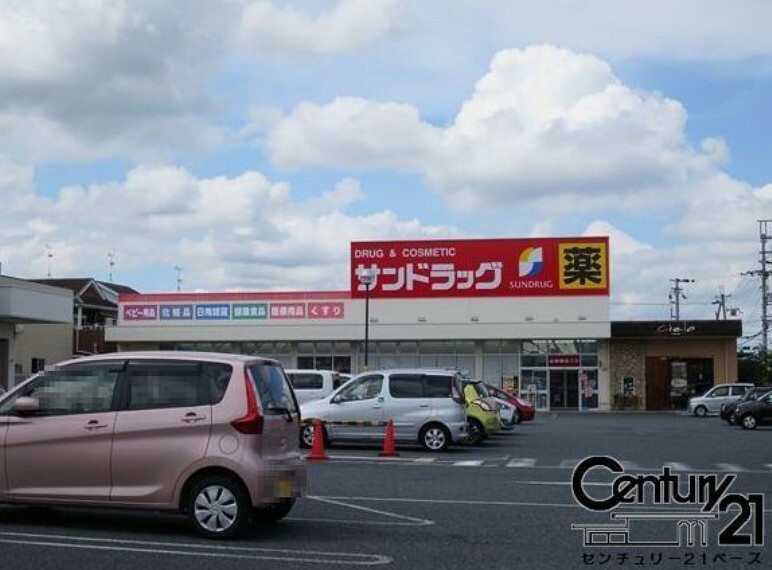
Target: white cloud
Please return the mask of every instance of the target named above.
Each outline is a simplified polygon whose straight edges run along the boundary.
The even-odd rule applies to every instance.
[[[519,204],[529,200],[533,205],[561,211],[589,210],[607,206],[612,196],[615,208],[647,208],[660,203],[651,196],[672,192],[675,187],[714,168],[714,160],[725,158],[719,140],[705,142],[709,155],[688,146],[684,131],[686,112],[679,103],[655,93],[637,92],[621,84],[604,61],[547,45],[497,52],[489,72],[479,80],[474,93],[463,105],[453,124],[443,129],[421,120],[418,110],[405,104],[381,103],[351,98],[338,98],[326,105],[303,103],[271,131],[267,142],[273,158],[280,166],[378,167],[412,171],[421,175],[459,209]]]
[[[651,245],[637,240],[623,231],[604,220],[595,220],[589,224],[583,233],[586,236],[609,236],[609,245],[613,261],[613,256],[632,256],[644,252],[651,252],[655,250]]]
[[[400,32],[401,0],[339,0],[331,10],[321,13],[315,17],[292,6],[279,7],[277,3],[260,0],[248,4],[244,10],[239,31],[241,40],[261,54],[282,55],[325,54],[345,51],[364,46],[380,39]]]
[[[294,167],[316,165],[353,168],[394,168],[406,170],[420,168],[420,162],[440,141],[437,130],[421,121],[416,109],[408,105],[389,103],[378,103],[356,98],[341,97],[324,106],[308,103],[298,106],[291,115],[283,120],[268,134],[267,146],[274,161],[281,167]]]
[[[345,179],[319,198],[296,201],[287,182],[273,182],[258,172],[250,171],[235,177],[197,178],[180,167],[144,165],[131,170],[124,180],[105,184],[64,187],[54,199],[36,197],[15,210],[15,232],[1,231],[0,260],[19,277],[43,277],[47,270],[46,245],[52,249],[53,277],[94,275],[94,267],[102,267],[108,250],[114,253],[124,273],[137,269],[184,267],[186,287],[198,289],[308,289],[343,288],[347,286],[349,242],[355,239],[422,237],[455,232],[454,228],[425,225],[416,219],[406,220],[387,210],[360,215],[348,214],[345,208],[365,196],[357,180]],[[29,172],[16,166],[0,167],[0,181],[8,178],[29,183]]]

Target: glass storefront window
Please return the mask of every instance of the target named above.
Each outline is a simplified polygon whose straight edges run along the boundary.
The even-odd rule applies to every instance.
[[[456,352],[456,345],[455,341],[421,341],[419,344],[419,349],[422,354],[425,353],[429,354],[432,353],[452,353]]]
[[[550,354],[577,354],[577,348],[574,341],[555,340],[550,342],[549,351]]]
[[[370,348],[371,352],[376,352],[380,354],[393,354],[397,352],[397,343],[390,341],[379,341],[376,343],[370,343]]]
[[[584,354],[597,354],[598,350],[598,345],[597,341],[591,340],[576,340],[575,343],[578,352]]]
[[[545,341],[523,341],[522,346],[522,354],[547,354],[547,346]]]
[[[521,358],[521,365],[524,367],[546,367],[547,363],[547,355],[523,355]]]
[[[548,408],[548,400],[549,394],[546,370],[535,370],[521,369],[521,373],[519,393],[523,398],[530,401],[539,409],[543,410]]]
[[[581,355],[581,366],[586,367],[597,367],[598,363],[598,355]]]
[[[483,368],[482,375],[484,380],[491,383],[496,384],[503,374],[503,365],[499,354],[485,354],[483,357]]]

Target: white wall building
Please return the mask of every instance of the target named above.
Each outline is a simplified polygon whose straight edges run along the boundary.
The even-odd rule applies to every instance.
[[[607,237],[554,238],[351,243],[351,290],[347,292],[152,294],[120,296],[118,326],[107,330],[107,341],[118,343],[120,350],[157,348],[229,351],[273,356],[292,368],[333,368],[344,371],[411,366],[453,367],[506,388],[515,387],[542,409],[610,409],[608,362],[610,331]],[[369,285],[359,278],[369,275]]]
[[[72,324],[73,296],[71,291],[4,276],[0,276],[0,387],[10,387],[15,384],[17,371],[22,374],[22,362],[30,359],[33,372],[43,368],[45,364],[62,360],[72,355],[72,343],[71,336]],[[24,335],[29,336],[31,330],[44,323],[49,324],[59,324],[60,326],[45,329],[48,335],[45,343],[38,343],[39,350],[33,355],[24,350],[17,350]]]

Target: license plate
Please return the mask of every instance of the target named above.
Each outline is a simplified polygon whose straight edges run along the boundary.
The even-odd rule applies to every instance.
[[[292,497],[294,489],[293,480],[287,477],[283,477],[279,482],[279,496],[284,498],[285,497]]]

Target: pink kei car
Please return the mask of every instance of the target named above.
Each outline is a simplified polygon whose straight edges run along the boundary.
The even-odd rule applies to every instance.
[[[138,352],[106,354],[64,362],[31,378],[0,397],[0,503],[139,508],[184,512],[198,532],[209,538],[229,538],[245,528],[249,522],[272,523],[284,518],[305,488],[305,468],[297,447],[300,417],[293,391],[279,362],[257,357],[226,354],[181,352]]]

